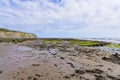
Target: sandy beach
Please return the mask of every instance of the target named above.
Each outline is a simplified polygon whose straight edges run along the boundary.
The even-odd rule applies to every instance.
[[[18,43],[20,44],[8,43],[0,43],[0,80],[120,80],[120,66],[119,61],[120,59],[119,54],[115,53],[113,52],[115,51],[108,51],[102,50],[98,48],[92,47],[83,47],[76,45],[63,42],[61,43],[44,43],[40,41],[26,41],[28,42]]]

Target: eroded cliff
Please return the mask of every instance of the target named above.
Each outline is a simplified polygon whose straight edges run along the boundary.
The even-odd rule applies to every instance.
[[[33,33],[28,33],[16,31],[8,30],[9,29],[0,28],[0,38],[36,38],[36,35],[32,34]]]

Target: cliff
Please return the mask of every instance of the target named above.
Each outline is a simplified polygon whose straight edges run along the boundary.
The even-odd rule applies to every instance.
[[[36,35],[32,34],[33,33],[28,33],[16,31],[6,29],[2,28],[0,28],[0,38],[36,38]]]

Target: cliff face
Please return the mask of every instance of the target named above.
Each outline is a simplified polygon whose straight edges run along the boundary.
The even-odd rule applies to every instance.
[[[26,33],[22,32],[14,31],[2,28],[0,28],[0,38],[36,38],[36,35],[30,33]]]

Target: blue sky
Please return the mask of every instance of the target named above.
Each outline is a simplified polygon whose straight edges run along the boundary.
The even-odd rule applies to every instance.
[[[120,39],[120,0],[0,0],[0,27],[5,28],[16,30],[20,31],[33,33],[37,35],[39,37],[72,37],[76,38],[83,37],[95,37],[99,38],[104,37],[119,37]]]

